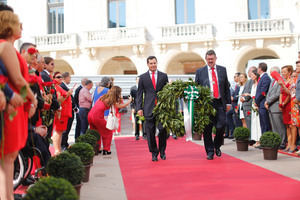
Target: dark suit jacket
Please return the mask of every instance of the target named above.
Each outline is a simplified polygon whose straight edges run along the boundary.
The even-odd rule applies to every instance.
[[[243,110],[246,112],[251,110],[252,104],[252,97],[250,96],[246,96],[244,97],[245,101],[245,102],[242,103]],[[242,94],[249,93],[247,94],[251,94],[252,87],[253,83],[253,80],[251,79],[249,79],[246,83],[243,91]]]
[[[228,81],[227,75],[226,68],[222,66],[216,65],[217,74],[218,78],[218,82],[219,92],[222,102],[224,109],[225,111],[226,109],[226,104],[231,104],[230,85],[230,84]],[[196,72],[195,82],[202,86],[211,88],[210,87],[209,74],[208,70],[208,66],[207,65],[202,68],[199,68]]]
[[[81,84],[80,86],[76,88],[74,96],[74,102],[77,108],[79,108],[79,93],[82,88],[83,88]]]
[[[137,112],[136,108],[137,102],[137,86],[135,85],[131,87],[130,90],[130,96],[132,97],[131,108],[136,110],[134,111]]]
[[[239,97],[238,94],[239,96],[240,86],[238,86],[235,88],[235,92],[234,90],[232,97],[233,95],[233,99],[232,104],[233,110],[235,107],[236,106],[237,106],[238,101]]]
[[[47,71],[46,73],[44,69],[42,72],[40,72],[42,79],[44,82],[48,82],[52,81],[50,77],[47,73]]]
[[[157,77],[156,90],[154,89],[151,78],[150,77],[149,71],[147,71],[147,72],[141,75],[139,81],[137,95],[137,111],[139,110],[143,110],[145,118],[152,118],[153,116],[152,112],[154,107],[155,107],[155,100],[157,97],[157,92],[158,92],[163,89],[163,88],[168,82],[168,78],[167,74],[159,71],[157,71]],[[143,93],[144,95],[144,105],[143,102]]]
[[[54,110],[54,111],[59,109],[60,107],[60,105],[58,101],[57,100],[56,92],[55,94],[54,92],[52,100],[51,109]],[[44,71],[46,70],[43,71],[40,73],[43,81],[46,82],[50,82],[52,81],[51,77],[47,74],[48,73]]]
[[[255,102],[258,106],[260,108],[264,108],[264,105],[269,88],[271,81],[271,80],[267,73],[265,73],[260,79],[260,81],[258,83],[255,98]]]

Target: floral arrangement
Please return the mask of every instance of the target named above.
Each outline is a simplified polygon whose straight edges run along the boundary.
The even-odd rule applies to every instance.
[[[252,102],[251,110],[256,113],[257,116],[259,113],[258,108],[255,103],[255,96],[252,96],[253,101]]]

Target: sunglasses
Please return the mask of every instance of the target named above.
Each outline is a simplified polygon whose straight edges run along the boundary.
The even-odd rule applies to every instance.
[[[61,76],[57,76],[54,78],[60,79],[64,77]]]

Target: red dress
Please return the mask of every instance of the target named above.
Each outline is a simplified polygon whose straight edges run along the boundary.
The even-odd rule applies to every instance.
[[[291,124],[291,98],[288,102],[282,109],[283,122],[285,125],[290,124]],[[284,89],[281,88],[282,102],[285,102],[285,99],[289,97],[290,95],[286,93]],[[290,83],[287,83],[286,87],[289,89],[290,89],[291,85]]]
[[[0,148],[0,159],[2,155],[2,148],[3,150],[4,155],[18,151],[24,147],[26,143],[28,135],[28,111],[30,107],[30,102],[28,101],[24,105],[17,108],[16,109],[17,114],[16,115],[11,122],[9,119],[9,115],[5,112],[4,113],[4,148],[1,141]],[[16,50],[17,55],[20,65],[20,70],[22,75],[27,82],[29,81],[29,76],[27,64],[26,62]],[[8,83],[14,92],[19,93],[19,91],[14,87],[13,83],[9,80],[8,79]],[[4,40],[0,40],[0,42],[4,42]]]
[[[113,131],[106,128],[106,121],[104,118],[104,111],[110,108],[106,106],[105,105],[101,100],[97,100],[97,101],[90,111],[88,115],[88,121],[91,129],[97,130],[100,134],[101,138],[100,140],[99,143],[101,147],[101,139],[103,140],[103,149],[107,151],[110,151],[110,148],[112,139]]]
[[[67,128],[68,121],[71,116],[72,118],[72,105],[71,96],[70,96],[64,100],[61,104],[61,108],[60,119],[57,114],[56,116],[55,114],[54,127],[55,125],[55,130],[60,131],[65,131]],[[63,96],[63,97],[67,95],[67,92],[58,85],[55,85],[56,92],[57,92],[59,96]]]

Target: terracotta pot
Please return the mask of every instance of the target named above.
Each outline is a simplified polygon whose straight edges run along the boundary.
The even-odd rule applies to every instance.
[[[277,160],[278,150],[277,148],[263,147],[263,151],[264,159],[267,160]]]
[[[248,151],[248,145],[249,141],[247,140],[236,140],[237,151]]]
[[[89,165],[84,165],[85,173],[84,177],[82,178],[82,182],[88,182],[89,181],[90,173],[90,167],[93,165],[91,164],[87,164]]]
[[[196,133],[195,132],[192,136],[192,139],[195,140],[201,140],[202,137],[203,136]]]
[[[94,148],[95,155],[98,155],[99,153],[99,146],[101,146],[97,143]]]
[[[75,189],[78,195],[78,199],[80,199],[80,192],[82,184],[80,183],[81,184],[73,185],[73,186]]]

